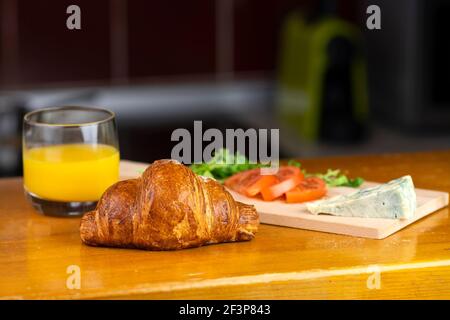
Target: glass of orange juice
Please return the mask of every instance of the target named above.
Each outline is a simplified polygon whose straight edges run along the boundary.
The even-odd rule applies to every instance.
[[[94,209],[103,192],[111,185],[118,181],[119,175],[119,163],[120,159],[117,132],[114,113],[104,109],[73,106],[50,108],[33,111],[25,115],[23,129],[23,164],[24,186],[26,195],[35,209],[45,215],[58,216],[78,216],[87,211]]]

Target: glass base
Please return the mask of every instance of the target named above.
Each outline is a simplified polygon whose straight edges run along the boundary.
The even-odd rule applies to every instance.
[[[27,191],[25,191],[26,196],[34,208],[34,209],[43,214],[48,216],[63,217],[77,217],[81,216],[86,212],[96,209],[97,201],[79,202],[66,202],[50,200],[46,200],[39,197]]]

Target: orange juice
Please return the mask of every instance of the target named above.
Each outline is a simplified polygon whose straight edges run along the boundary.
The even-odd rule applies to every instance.
[[[64,145],[56,145],[34,148],[24,151],[23,159],[24,167],[24,184],[27,191],[42,199],[71,202],[97,201],[109,186],[118,181],[119,175],[119,163],[120,159],[118,150],[111,146],[106,145],[74,144],[68,144]]]

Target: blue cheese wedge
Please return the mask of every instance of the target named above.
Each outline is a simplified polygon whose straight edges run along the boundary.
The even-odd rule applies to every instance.
[[[334,197],[330,199],[316,201],[307,204],[307,208],[311,213],[316,214],[322,213],[339,216],[377,218],[402,219],[409,219],[413,217],[416,207],[416,196],[413,183],[411,176],[405,176],[375,187],[363,189],[350,194]]]

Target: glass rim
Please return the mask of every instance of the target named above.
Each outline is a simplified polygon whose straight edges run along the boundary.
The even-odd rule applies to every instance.
[[[74,106],[60,106],[58,107],[50,107],[37,109],[29,112],[25,114],[23,119],[24,123],[31,125],[51,127],[80,127],[96,125],[111,121],[115,119],[115,113],[107,109],[98,107]],[[92,111],[102,112],[106,114],[106,118],[95,121],[90,121],[79,123],[66,123],[68,124],[60,123],[52,123],[40,122],[35,120],[31,120],[31,116],[45,112],[60,111],[63,110],[72,110]]]

